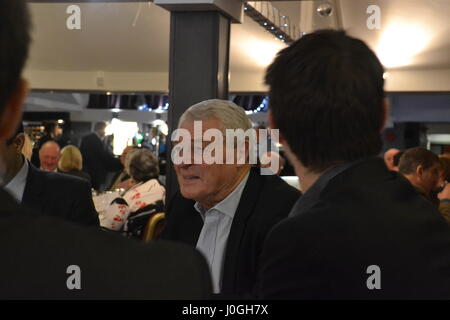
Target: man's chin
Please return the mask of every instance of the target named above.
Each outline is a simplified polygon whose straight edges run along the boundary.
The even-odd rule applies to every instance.
[[[180,190],[181,193],[184,198],[193,200],[197,199],[199,194],[197,190],[193,190],[193,188],[191,188],[181,187]]]

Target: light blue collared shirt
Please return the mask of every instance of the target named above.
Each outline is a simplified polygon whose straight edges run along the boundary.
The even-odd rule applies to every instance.
[[[200,214],[204,222],[196,247],[206,258],[210,268],[212,276],[214,293],[220,293],[222,281],[222,272],[227,242],[233,219],[241,198],[245,186],[249,176],[249,172],[237,187],[223,200],[210,209],[206,209],[197,202],[195,203],[194,207]]]
[[[23,195],[26,184],[26,181],[28,173],[29,168],[28,161],[24,158],[24,163],[22,167],[16,175],[8,184],[4,186],[5,191],[6,189],[20,204],[22,201]]]

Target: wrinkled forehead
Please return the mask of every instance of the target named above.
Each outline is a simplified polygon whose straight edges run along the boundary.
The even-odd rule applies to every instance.
[[[60,152],[59,147],[55,145],[49,145],[51,146],[46,146],[46,147],[41,149],[41,154],[45,156],[59,156]]]

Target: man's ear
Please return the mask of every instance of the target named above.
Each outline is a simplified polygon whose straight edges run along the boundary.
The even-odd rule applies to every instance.
[[[416,168],[416,173],[417,177],[421,178],[423,174],[424,169],[423,165],[418,165]]]
[[[14,146],[15,147],[17,152],[20,153],[22,152],[23,147],[25,143],[25,137],[24,133],[18,133],[13,142]]]
[[[269,108],[268,115],[268,121],[270,129],[279,129],[275,123],[272,112]],[[279,131],[279,143],[283,145],[286,145],[286,141],[281,133]]]
[[[385,128],[390,116],[390,104],[387,98],[384,98],[382,104],[382,111],[383,113],[380,126],[380,132],[382,132]]]
[[[28,84],[26,80],[20,79],[17,86],[15,91],[12,94],[9,100],[6,104],[3,112],[0,116],[0,140],[6,140],[12,137],[12,136],[16,131],[20,120],[21,122],[23,104],[27,95],[28,91]]]

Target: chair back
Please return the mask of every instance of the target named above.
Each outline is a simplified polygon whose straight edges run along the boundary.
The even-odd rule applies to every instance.
[[[165,213],[161,212],[153,215],[152,216],[148,221],[143,236],[143,240],[144,242],[148,242],[154,240],[162,231],[164,227],[165,221]]]

